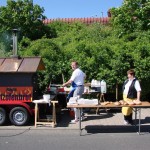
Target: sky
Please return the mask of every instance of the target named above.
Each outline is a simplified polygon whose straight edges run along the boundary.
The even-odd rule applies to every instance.
[[[120,7],[122,4],[123,0],[33,0],[33,4],[37,4],[45,9],[44,15],[49,19],[64,18],[76,18],[93,17],[107,17],[107,12],[110,8],[115,7]],[[7,0],[0,0],[0,6],[6,6]]]

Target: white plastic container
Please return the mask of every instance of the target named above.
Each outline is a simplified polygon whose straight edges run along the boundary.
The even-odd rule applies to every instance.
[[[89,93],[89,88],[90,87],[86,86],[84,88],[84,93]]]
[[[50,100],[50,94],[44,94],[43,97],[44,101],[48,102],[49,104]]]
[[[91,87],[92,87],[96,86],[94,85],[95,81],[93,78],[91,82]]]
[[[101,82],[101,93],[106,93],[107,91],[106,83],[103,79]]]

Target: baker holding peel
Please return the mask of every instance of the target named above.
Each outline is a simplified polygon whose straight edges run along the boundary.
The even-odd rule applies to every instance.
[[[70,93],[69,93],[67,98],[69,99],[71,97],[77,97],[77,96],[81,97],[84,91],[84,84],[85,74],[78,66],[78,62],[74,61],[71,64],[71,65],[73,72],[71,77],[67,82],[63,84],[63,86],[67,86],[67,85],[71,84],[71,89]],[[79,116],[78,111],[75,107],[74,109],[75,115],[75,119],[71,121],[71,123],[75,123],[78,122]]]
[[[123,87],[123,98],[125,102],[127,102],[128,105],[140,104],[141,103],[140,98],[141,93],[141,89],[139,81],[135,78],[135,73],[133,69],[131,69],[127,71],[127,75],[128,79],[124,82]],[[132,115],[132,107],[122,107],[122,112],[124,116],[124,123],[125,125],[132,124],[133,124]]]

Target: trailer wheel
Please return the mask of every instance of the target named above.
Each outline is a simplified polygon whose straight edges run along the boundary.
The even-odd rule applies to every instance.
[[[12,124],[17,125],[15,126],[20,126],[24,125],[28,122],[29,118],[29,116],[28,112],[25,108],[21,107],[16,107],[14,108],[10,111],[9,118]]]
[[[5,123],[6,119],[6,112],[4,108],[0,107],[0,125],[3,125]]]

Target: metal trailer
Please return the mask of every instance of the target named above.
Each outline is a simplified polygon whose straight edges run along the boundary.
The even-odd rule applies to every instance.
[[[38,95],[38,90],[37,92],[38,86],[37,75],[37,71],[45,69],[44,68],[44,67],[41,57],[26,57],[22,58],[18,57],[13,57],[9,58],[0,58],[0,125],[2,125],[9,119],[11,123],[18,126],[25,125],[29,120],[30,116],[34,115],[34,106],[32,102],[33,99],[37,99]]]

